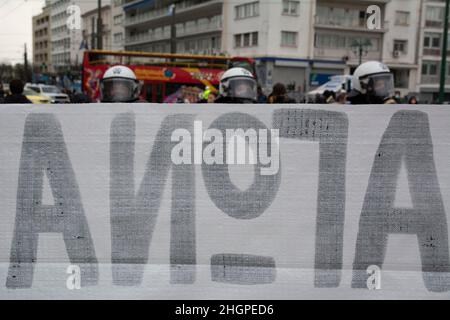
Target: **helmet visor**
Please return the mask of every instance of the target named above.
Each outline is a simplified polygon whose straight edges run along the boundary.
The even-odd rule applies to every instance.
[[[228,92],[230,97],[235,98],[243,99],[256,100],[257,94],[257,85],[255,80],[243,77],[243,78],[236,77],[229,80],[228,86]]]
[[[395,92],[393,74],[381,74],[369,76],[368,81],[367,88],[367,92],[379,98],[387,99],[393,96]]]
[[[136,91],[136,82],[130,79],[114,78],[110,79],[104,79],[102,83],[102,100],[105,102],[126,102],[131,101],[135,99]]]

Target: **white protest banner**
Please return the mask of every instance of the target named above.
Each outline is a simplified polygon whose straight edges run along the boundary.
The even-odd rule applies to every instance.
[[[332,299],[448,298],[450,279],[448,224],[450,201],[450,108],[442,106],[218,105],[88,104],[84,105],[36,106],[1,105],[0,111],[0,298],[5,299]]]

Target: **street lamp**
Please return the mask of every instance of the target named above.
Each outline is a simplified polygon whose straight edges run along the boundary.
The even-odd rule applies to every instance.
[[[171,26],[170,32],[171,30],[170,39],[170,52],[171,54],[175,54],[176,52],[176,6],[175,4],[171,4],[169,7],[169,14],[171,17],[171,23],[170,28]]]
[[[353,53],[359,57],[359,65],[363,64],[362,63],[362,57],[368,54],[368,50],[372,45],[371,41],[368,39],[360,39],[358,40],[354,39],[350,47],[352,48]]]

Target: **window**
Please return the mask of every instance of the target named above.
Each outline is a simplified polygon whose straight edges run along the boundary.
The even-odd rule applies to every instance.
[[[283,31],[282,30],[281,39],[281,45],[284,46],[290,46],[292,47],[297,46],[297,32]]]
[[[292,15],[298,15],[299,13],[299,8],[300,2],[298,1],[287,0],[283,0],[283,14]]]
[[[236,34],[235,37],[235,47],[237,47],[237,48],[242,46],[241,41],[242,35],[240,34]]]
[[[366,27],[366,12],[358,9],[344,8],[336,8],[322,5],[318,5],[316,13],[316,23],[322,25],[339,26],[353,28],[357,28]]]
[[[253,46],[257,46],[258,44],[258,32],[253,32],[252,35],[252,44]]]
[[[253,2],[235,6],[235,19],[240,19],[258,16],[259,14],[259,1],[255,2]]]
[[[243,42],[244,40],[243,46],[246,47],[250,46],[250,35],[251,37],[250,33],[246,33],[245,35],[244,33],[244,38]]]
[[[258,44],[258,32],[251,32],[253,33],[236,34],[234,37],[235,42],[235,46],[236,48],[243,47],[257,46]]]
[[[315,42],[314,44],[316,48],[329,49],[337,49],[341,50],[343,49],[348,50],[356,40],[363,43],[370,42],[366,49],[371,52],[380,52],[380,38],[360,38],[352,36],[347,36],[339,34],[324,34],[318,33],[315,37]]]
[[[123,15],[121,14],[114,16],[114,25],[118,25],[122,24]]]
[[[114,36],[114,43],[121,43],[123,39],[123,33],[115,33]]]
[[[405,40],[394,40],[394,52],[397,51],[403,54],[406,54],[407,52],[407,41]]]
[[[438,62],[436,61],[423,61],[422,68],[422,75],[429,75],[434,76],[438,74],[437,72],[438,70]]]
[[[409,25],[410,13],[405,11],[396,11],[396,17],[395,24],[398,25],[407,26]]]
[[[442,7],[427,7],[426,16],[426,20],[431,21],[437,21],[442,22],[444,17],[444,8]]]
[[[424,46],[425,48],[440,49],[441,45],[441,34],[437,33],[425,33],[424,42]]]

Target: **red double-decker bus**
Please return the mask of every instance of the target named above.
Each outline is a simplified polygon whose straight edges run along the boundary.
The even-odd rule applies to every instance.
[[[82,91],[96,101],[100,98],[100,82],[106,70],[111,66],[119,64],[128,66],[134,71],[138,79],[144,83],[141,93],[141,98],[154,103],[170,102],[170,97],[174,95],[182,88],[196,88],[203,89],[208,85],[213,92],[218,89],[220,78],[224,71],[232,67],[242,67],[248,69],[256,76],[254,59],[249,58],[221,56],[170,54],[135,52],[121,52],[97,50],[89,50],[84,53],[82,77]]]

